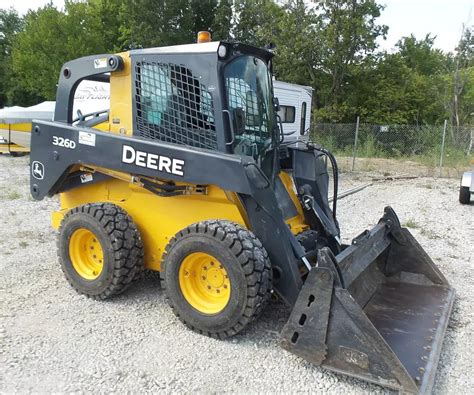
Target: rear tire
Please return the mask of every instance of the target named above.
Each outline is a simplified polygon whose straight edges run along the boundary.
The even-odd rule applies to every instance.
[[[272,272],[267,252],[254,234],[237,224],[222,220],[213,220],[196,223],[177,233],[167,246],[161,268],[162,287],[166,292],[168,302],[176,315],[185,325],[196,332],[221,339],[234,335],[242,330],[259,315],[271,295]]]
[[[459,202],[462,204],[469,204],[470,202],[470,191],[469,187],[462,186],[460,187],[459,196]]]
[[[58,254],[62,269],[69,283],[79,293],[95,299],[105,299],[125,291],[134,279],[140,275],[143,269],[143,245],[138,229],[131,219],[123,209],[111,203],[94,203],[77,207],[68,212],[61,223],[58,240]]]

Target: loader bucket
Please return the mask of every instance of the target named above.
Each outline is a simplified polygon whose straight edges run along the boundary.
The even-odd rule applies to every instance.
[[[333,371],[345,374],[408,393],[429,393],[432,387],[444,337],[454,298],[454,291],[429,257],[406,228],[401,227],[396,215],[390,207],[386,207],[384,215],[374,228],[363,233],[353,240],[352,244],[335,257],[327,247],[318,253],[318,265],[310,271],[287,322],[281,333],[281,345],[289,351],[311,362]]]

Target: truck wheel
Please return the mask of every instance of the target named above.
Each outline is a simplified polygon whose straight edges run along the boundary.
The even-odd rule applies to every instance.
[[[469,204],[470,202],[470,192],[469,187],[460,186],[459,197],[459,202],[462,204]]]
[[[63,271],[68,281],[77,292],[95,299],[105,299],[111,296],[125,291],[135,277],[139,276],[143,268],[143,245],[138,229],[126,212],[116,205],[109,203],[95,203],[76,207],[66,214],[59,229],[58,248],[58,254]]]
[[[179,319],[187,326],[196,332],[221,339],[236,334],[246,327],[259,314],[271,295],[271,281],[272,271],[267,252],[254,234],[237,224],[222,220],[214,220],[196,223],[177,233],[171,240],[166,249],[161,268],[162,287],[166,292],[168,302]]]

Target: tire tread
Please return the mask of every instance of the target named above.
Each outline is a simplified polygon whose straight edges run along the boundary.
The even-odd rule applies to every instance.
[[[94,299],[103,300],[123,292],[130,286],[133,281],[141,277],[144,267],[144,258],[143,243],[137,228],[132,219],[123,209],[118,206],[111,203],[90,203],[71,209],[65,216],[59,229],[60,235],[65,221],[65,220],[74,215],[86,215],[92,217],[99,222],[108,235],[112,243],[114,260],[113,277],[108,286],[104,291],[98,294],[89,294],[81,292],[74,283],[68,277],[62,263],[61,267],[70,285],[79,293],[82,293],[89,297]],[[58,237],[58,256],[61,261],[59,241]]]
[[[236,223],[225,220],[209,220],[193,224],[179,232],[169,242],[164,252],[161,271],[163,274],[167,254],[180,239],[186,235],[191,233],[206,234],[218,240],[231,250],[243,269],[246,278],[247,288],[247,303],[243,313],[237,323],[232,327],[222,331],[216,332],[203,331],[195,327],[179,314],[172,301],[167,295],[166,300],[182,323],[195,332],[216,338],[223,339],[234,335],[242,330],[259,316],[272,294],[272,271],[268,254],[254,234]],[[166,294],[166,286],[163,275],[161,275],[161,285]]]

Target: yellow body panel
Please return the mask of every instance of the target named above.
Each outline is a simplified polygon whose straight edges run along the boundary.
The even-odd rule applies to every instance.
[[[292,233],[296,235],[300,233],[305,230],[309,229],[309,226],[305,222],[304,213],[298,198],[296,192],[292,176],[287,171],[281,171],[279,175],[284,185],[298,212],[298,215],[289,219],[286,221],[289,226]]]
[[[132,121],[132,97],[131,74],[131,62],[129,52],[126,52],[117,54],[123,59],[124,65],[123,70],[111,73],[110,82],[110,110],[109,117],[110,131],[114,133],[118,133],[131,136],[133,134]]]
[[[106,181],[81,187],[60,194],[61,210],[53,213],[52,218],[53,227],[58,228],[66,212],[70,209],[87,203],[100,202],[111,202],[121,207],[130,215],[137,226],[142,236],[145,249],[145,267],[159,271],[163,252],[170,239],[180,230],[195,222],[212,219],[225,219],[236,222],[247,227],[237,206],[228,199],[224,190],[215,186],[209,186],[207,195],[189,195],[169,197],[160,197],[144,189],[120,180],[113,179]]]

